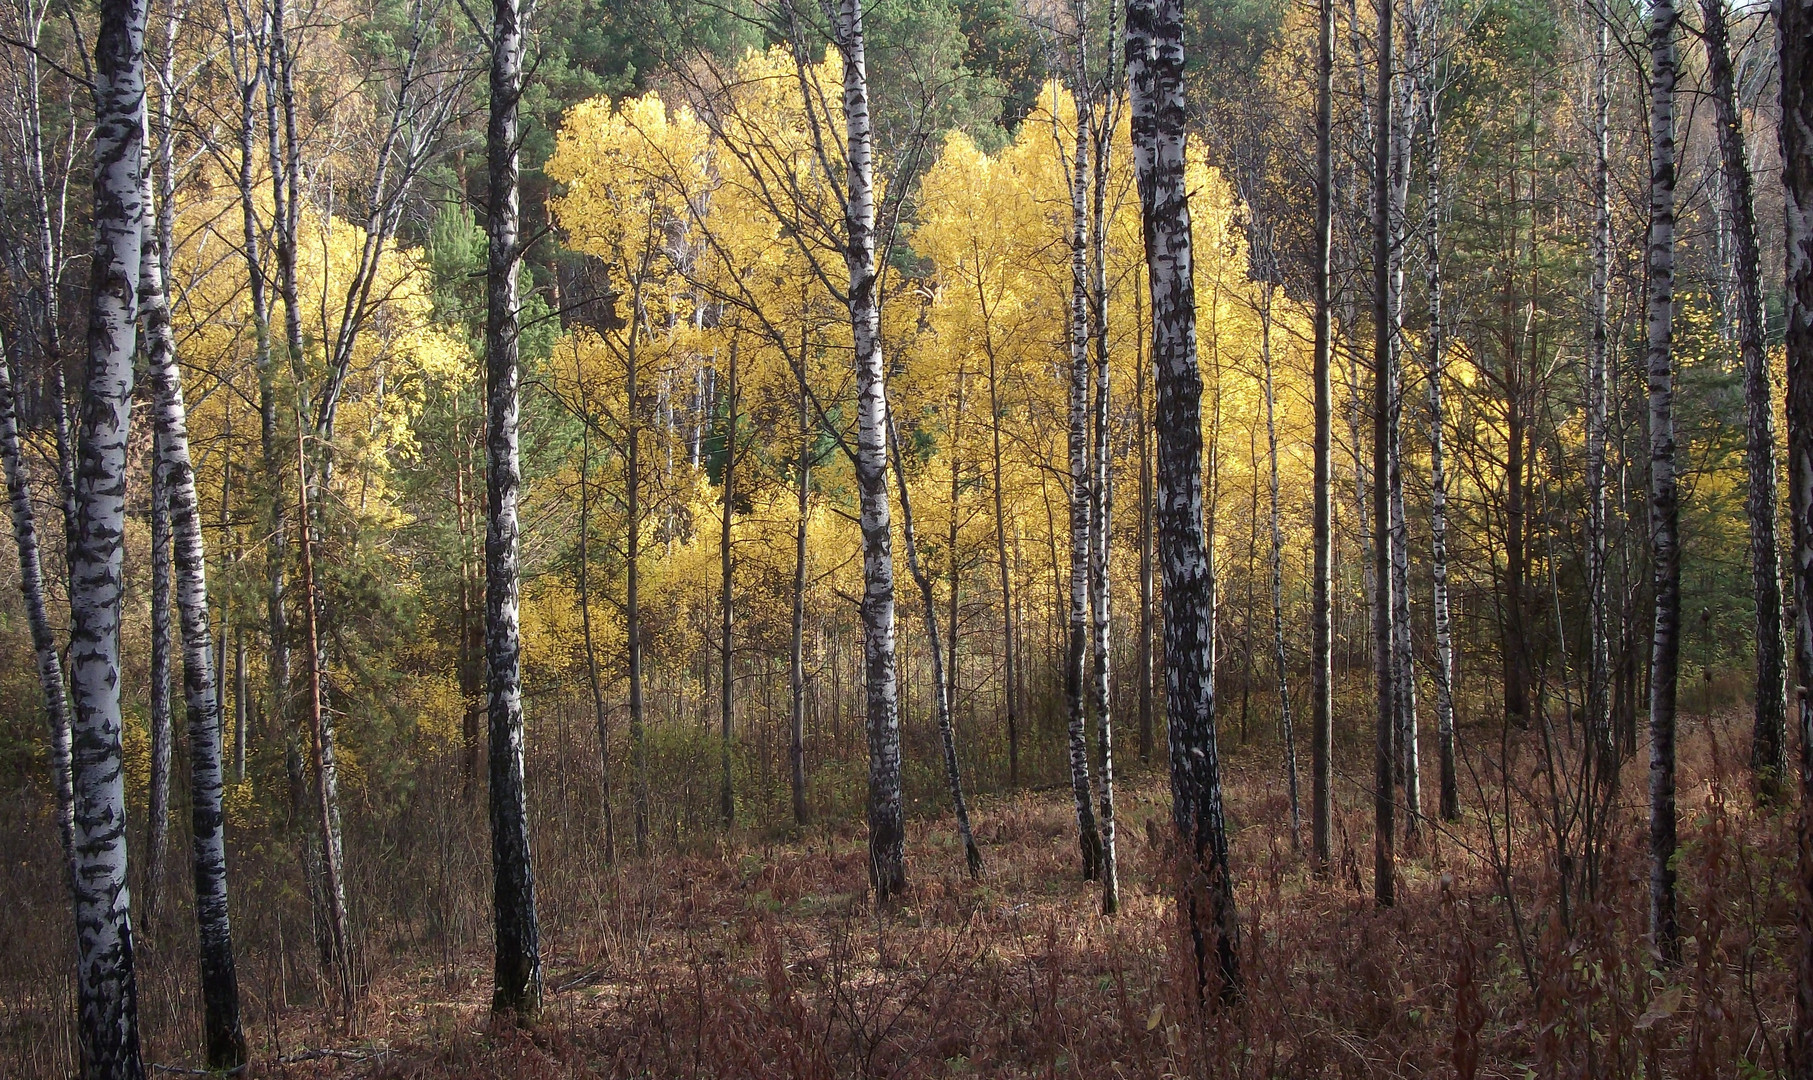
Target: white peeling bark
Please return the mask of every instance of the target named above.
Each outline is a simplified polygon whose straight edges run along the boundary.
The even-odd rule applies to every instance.
[[[165,279],[174,224],[173,178],[169,170],[167,126],[160,147],[157,212],[146,235],[140,289],[155,429],[155,487],[164,500],[174,547],[175,593],[182,639],[184,697],[190,757],[191,840],[207,1058],[211,1069],[232,1069],[246,1061],[228,903],[228,876],[224,838],[222,718],[216,676],[206,581],[206,557],[195,478],[189,448],[186,412]]]
[[[1203,515],[1201,377],[1196,348],[1196,319],[1189,207],[1185,179],[1186,141],[1182,4],[1179,0],[1129,0],[1125,17],[1125,46],[1132,112],[1132,132],[1152,307],[1156,427],[1158,432],[1157,517],[1163,586],[1167,713],[1170,740],[1173,816],[1184,864],[1179,903],[1194,954],[1199,989],[1218,978],[1222,997],[1240,995],[1238,927],[1221,788],[1214,695],[1214,579]]]
[[[864,592],[860,611],[863,627],[869,763],[868,809],[870,878],[878,903],[898,896],[906,889],[899,725],[894,637],[895,605],[887,467],[885,366],[881,352],[876,254],[872,135],[861,0],[837,0],[835,27],[836,43],[844,63],[843,105],[846,141],[844,258],[849,279],[847,302],[853,333],[858,404],[858,440],[856,462],[863,554]]]
[[[142,199],[145,3],[141,0],[104,0],[95,45],[94,231],[88,335],[74,484],[76,530],[70,544],[70,687],[73,701],[72,764],[80,1042],[89,1080],[138,1080],[142,1077],[127,862],[126,804],[122,761],[120,633],[127,449],[130,421],[143,212]]]

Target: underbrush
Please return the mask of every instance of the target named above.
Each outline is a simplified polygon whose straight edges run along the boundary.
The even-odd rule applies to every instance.
[[[1333,873],[1317,879],[1291,841],[1285,790],[1271,753],[1235,755],[1227,784],[1239,894],[1244,995],[1231,1005],[1195,992],[1163,860],[1169,797],[1157,775],[1135,775],[1120,791],[1121,914],[1101,917],[1096,887],[1079,882],[1073,815],[1064,792],[981,798],[974,815],[989,867],[980,882],[965,878],[961,850],[943,817],[914,821],[909,836],[911,891],[901,906],[880,914],[868,902],[861,828],[819,825],[787,840],[746,830],[646,859],[602,865],[594,835],[545,813],[537,824],[547,1003],[533,1030],[492,1027],[479,806],[456,802],[420,819],[412,844],[396,841],[391,875],[368,853],[361,887],[366,994],[350,1019],[323,1007],[309,959],[306,900],[289,893],[279,845],[243,871],[241,967],[257,1075],[404,1078],[1111,1076],[1316,1077],[1738,1077],[1779,1075],[1789,1010],[1794,890],[1792,811],[1756,807],[1734,754],[1742,724],[1695,720],[1683,726],[1680,763],[1682,964],[1666,966],[1645,941],[1646,874],[1643,760],[1628,760],[1593,855],[1594,886],[1557,875],[1558,854],[1580,857],[1545,826],[1543,762],[1527,733],[1469,739],[1461,823],[1425,822],[1400,865],[1399,904],[1383,911],[1372,902],[1369,793],[1339,773]],[[5,932],[4,1014],[20,1077],[60,1075],[56,1044],[68,1036],[57,949]],[[158,925],[146,975],[148,1057],[167,1065],[189,1060],[197,1041],[178,915]],[[403,876],[426,871],[428,850],[442,853],[431,881]],[[54,903],[30,918],[54,927]]]

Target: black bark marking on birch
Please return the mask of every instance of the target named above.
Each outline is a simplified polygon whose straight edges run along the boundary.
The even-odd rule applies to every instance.
[[[1214,979],[1223,1000],[1241,995],[1238,926],[1222,798],[1216,728],[1213,658],[1213,574],[1204,527],[1202,482],[1201,375],[1197,360],[1190,221],[1185,180],[1185,130],[1183,14],[1180,0],[1129,0],[1125,17],[1125,60],[1130,90],[1131,122],[1153,317],[1153,365],[1157,438],[1157,520],[1164,589],[1166,684],[1174,821],[1182,857],[1179,904],[1195,957],[1198,988],[1206,991]]]
[[[520,323],[517,272],[521,252],[518,215],[518,108],[523,89],[523,33],[517,0],[494,0],[487,155],[489,168],[486,350],[488,401],[487,449],[486,642],[489,736],[489,815],[491,827],[495,948],[493,1011],[531,1022],[541,1009],[542,974],[524,771],[524,729],[521,680],[518,501],[521,483],[518,440]]]
[[[142,202],[145,3],[141,0],[106,0],[100,5],[94,67],[94,234],[87,343],[74,480],[75,528],[69,545],[70,685],[73,709],[71,768],[72,772],[79,1021],[78,1034],[88,1080],[142,1080],[127,858],[119,641],[127,454],[134,377],[133,366],[144,208]]]
[[[206,554],[195,475],[190,452],[185,399],[176,353],[167,280],[174,242],[175,180],[172,156],[172,114],[167,102],[159,102],[155,214],[148,213],[141,262],[140,294],[154,419],[154,500],[162,500],[173,550],[157,557],[174,557],[175,593],[182,639],[184,696],[190,755],[191,843],[207,1060],[211,1069],[233,1069],[246,1062],[248,1050],[242,1027],[230,914],[225,842],[223,720],[206,582]],[[178,23],[174,13],[167,29],[161,81],[167,87],[174,85],[173,60]],[[147,212],[153,205],[150,172],[142,185]]]
[[[1333,0],[1320,0],[1318,38],[1317,151],[1313,383],[1314,387],[1313,564],[1311,628],[1312,792],[1312,857],[1316,874],[1326,877],[1330,872],[1332,852],[1332,659],[1331,592],[1333,567],[1332,548],[1332,415],[1333,411],[1331,280],[1333,174],[1331,145],[1334,13]]]

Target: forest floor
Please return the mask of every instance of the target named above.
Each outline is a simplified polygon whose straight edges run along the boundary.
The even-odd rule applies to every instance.
[[[735,833],[710,853],[636,860],[599,874],[588,912],[571,902],[542,924],[546,1001],[540,1024],[527,1032],[489,1022],[489,955],[391,956],[378,965],[350,1027],[299,1007],[275,1026],[278,1044],[252,1071],[262,1076],[410,1078],[987,1076],[1728,1076],[1777,1075],[1788,1010],[1793,905],[1792,816],[1755,807],[1736,762],[1747,731],[1737,721],[1691,721],[1682,742],[1680,790],[1683,963],[1671,967],[1645,946],[1644,757],[1628,762],[1597,865],[1596,895],[1558,881],[1554,822],[1568,820],[1566,785],[1552,798],[1539,742],[1531,732],[1484,738],[1463,769],[1464,820],[1441,828],[1429,821],[1400,865],[1400,903],[1383,911],[1371,899],[1370,805],[1357,777],[1337,776],[1336,873],[1318,881],[1293,849],[1282,770],[1256,753],[1236,756],[1227,783],[1239,895],[1245,989],[1238,1004],[1195,1004],[1163,864],[1169,794],[1149,771],[1119,791],[1121,913],[1102,917],[1097,887],[1079,881],[1074,809],[1065,790],[977,800],[975,816],[988,867],[980,882],[967,879],[954,831],[942,817],[911,824],[908,898],[881,915],[868,903],[861,827],[817,828],[790,840]],[[1576,821],[1562,847],[1579,876],[1589,864]],[[1489,778],[1508,759],[1509,788]],[[1433,759],[1425,805],[1434,806]]]

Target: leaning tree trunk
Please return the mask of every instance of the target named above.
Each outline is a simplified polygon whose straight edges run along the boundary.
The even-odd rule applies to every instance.
[[[160,115],[162,134],[155,218],[148,217],[141,262],[140,296],[154,418],[156,500],[161,500],[174,542],[175,593],[182,638],[185,700],[190,759],[192,853],[207,1058],[210,1069],[233,1069],[246,1062],[247,1048],[240,1019],[238,986],[231,930],[224,831],[222,717],[208,605],[205,547],[166,281],[173,241],[174,183],[170,157],[170,115]]]
[[[0,344],[0,462],[4,468],[13,533],[20,564],[22,594],[33,645],[40,692],[48,723],[48,748],[59,835],[67,881],[73,888],[75,871],[70,770],[70,714],[61,659],[48,614],[29,475],[19,436],[14,385]]]
[[[1806,689],[1813,680],[1813,0],[1783,0],[1776,6],[1780,109],[1779,137],[1785,212],[1785,327],[1790,508],[1793,525],[1791,569],[1795,617],[1795,643],[1801,688],[1796,697],[1796,718],[1802,749],[1797,856],[1797,946],[1796,1001],[1788,1044],[1791,1074],[1797,1080],[1813,1080],[1813,706]]]
[[[1281,520],[1280,485],[1273,363],[1270,346],[1274,282],[1269,277],[1261,286],[1261,352],[1269,466],[1270,576],[1274,665],[1284,749],[1293,852],[1301,849],[1299,783],[1292,711],[1288,687],[1288,657],[1284,626],[1283,582],[1284,539]],[[1275,271],[1267,266],[1268,275]]]
[[[1670,963],[1680,962],[1673,858],[1676,852],[1675,747],[1680,618],[1680,558],[1674,424],[1672,333],[1676,161],[1674,108],[1677,51],[1674,36],[1678,15],[1672,0],[1654,0],[1649,15],[1648,40],[1651,63],[1651,138],[1650,221],[1647,254],[1649,277],[1647,367],[1650,434],[1649,512],[1654,600],[1650,696],[1650,864],[1649,913],[1653,947]]]
[[[1760,797],[1779,799],[1786,772],[1786,665],[1782,623],[1782,596],[1776,528],[1777,506],[1773,401],[1761,283],[1761,264],[1752,183],[1729,49],[1725,10],[1719,0],[1701,0],[1703,33],[1715,105],[1725,200],[1734,244],[1739,345],[1744,367],[1749,530],[1756,645],[1755,708],[1751,761]]]
[[[542,980],[538,925],[525,790],[519,598],[519,348],[520,317],[517,274],[521,250],[518,204],[518,109],[523,89],[523,32],[517,0],[494,0],[487,155],[489,168],[486,355],[488,385],[486,583],[486,647],[489,737],[489,813],[491,826],[495,944],[493,1011],[533,1019],[541,1005]]]
[[[1375,594],[1372,609],[1373,664],[1376,683],[1375,810],[1375,900],[1387,907],[1395,902],[1395,827],[1394,770],[1396,709],[1393,646],[1393,578],[1390,565],[1391,548],[1389,478],[1391,463],[1392,357],[1391,232],[1393,97],[1393,0],[1378,0],[1378,81],[1374,125],[1375,148],[1372,191],[1374,356],[1372,488],[1371,497]]]
[[[1213,655],[1214,577],[1203,520],[1201,407],[1202,377],[1198,366],[1190,217],[1185,179],[1185,118],[1183,16],[1181,0],[1129,0],[1125,17],[1126,57],[1132,108],[1132,133],[1153,315],[1153,351],[1158,439],[1157,516],[1163,583],[1167,716],[1170,735],[1173,818],[1184,862],[1179,911],[1190,936],[1199,989],[1218,977],[1223,998],[1240,995],[1238,927],[1223,806],[1216,731]]]
[[[1331,617],[1332,571],[1332,415],[1333,410],[1331,281],[1333,172],[1332,164],[1333,0],[1319,0],[1316,195],[1314,310],[1314,429],[1311,650],[1312,774],[1312,854],[1316,872],[1323,877],[1330,873],[1332,852],[1332,685],[1333,679]]]
[[[856,464],[863,552],[864,592],[860,610],[863,629],[869,764],[868,810],[870,878],[878,903],[894,898],[906,889],[899,724],[894,640],[895,606],[887,468],[886,372],[881,350],[875,243],[875,203],[872,135],[861,0],[837,0],[835,34],[844,65],[843,107],[846,139],[845,221],[846,241],[843,253],[849,278],[847,300],[855,347],[858,433]]]
[[[1069,763],[1084,881],[1098,881],[1102,870],[1102,840],[1093,809],[1086,727],[1088,703],[1086,684],[1090,634],[1089,583],[1092,469],[1089,450],[1089,349],[1086,203],[1088,155],[1085,95],[1078,88],[1073,166],[1070,175],[1071,223],[1069,235],[1072,273],[1069,315],[1068,443],[1070,554],[1064,684],[1067,710]]]
[[[973,836],[956,747],[952,714],[953,696],[944,662],[933,587],[930,576],[919,559],[907,481],[902,464],[897,431],[888,418],[888,436],[894,473],[901,496],[902,533],[908,558],[909,571],[921,595],[928,647],[930,651],[938,725],[948,786],[970,877],[977,880],[983,871],[983,860]]]
[[[76,532],[69,544],[70,678],[73,705],[72,764],[79,1019],[78,1033],[88,1080],[138,1080],[142,1077],[127,861],[126,807],[122,750],[120,630],[127,452],[134,370],[136,304],[142,239],[142,114],[145,92],[143,38],[147,9],[142,0],[106,0],[100,5],[94,68],[94,205],[88,342],[74,483]]]

